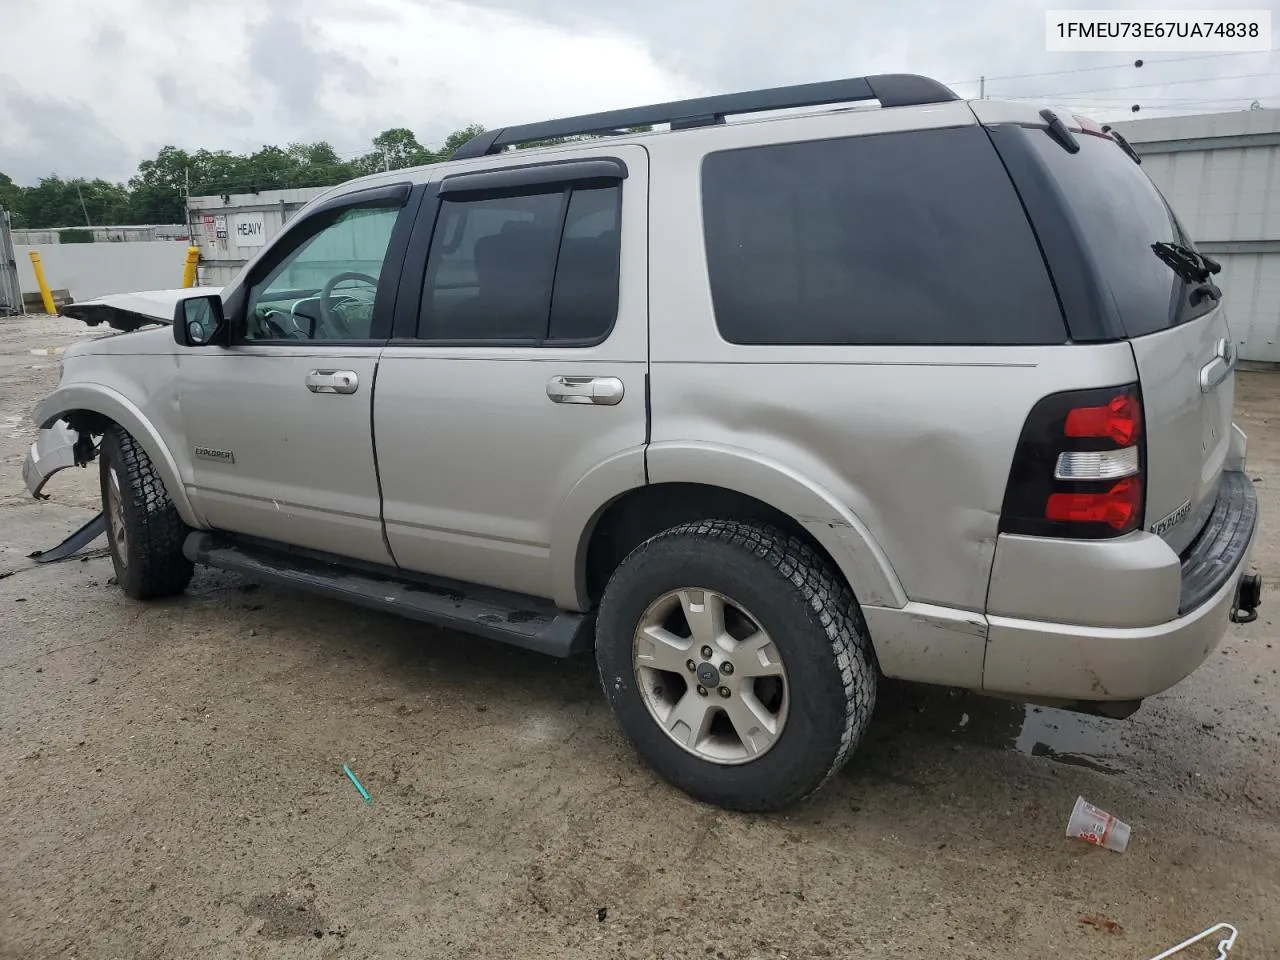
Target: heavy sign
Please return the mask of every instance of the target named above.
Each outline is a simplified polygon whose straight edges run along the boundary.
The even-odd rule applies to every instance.
[[[232,219],[232,242],[237,246],[247,247],[252,246],[261,246],[265,244],[265,219],[263,213],[244,213],[234,215]]]

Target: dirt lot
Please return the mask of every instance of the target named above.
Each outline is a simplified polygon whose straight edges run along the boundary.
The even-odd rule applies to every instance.
[[[639,765],[614,729],[588,659],[565,663],[205,570],[183,599],[135,605],[114,588],[101,540],[82,559],[36,568],[25,555],[55,544],[96,511],[97,469],[59,475],[44,504],[28,499],[20,474],[31,404],[56,383],[56,357],[31,354],[91,334],[77,323],[44,318],[0,322],[0,863],[0,957],[11,958],[548,957],[1148,958],[1221,919],[1242,931],[1231,960],[1280,956],[1280,737],[1280,632],[1268,618],[1280,612],[1280,544],[1267,529],[1255,555],[1269,592],[1259,621],[1235,628],[1201,671],[1124,722],[1107,721],[933,690],[884,685],[874,732],[844,774],[815,801],[782,817],[744,817],[700,806],[672,790]],[[1280,514],[1280,375],[1244,374],[1238,411],[1269,527]],[[1134,838],[1123,856],[1064,839],[1065,820],[1078,794],[1130,821]],[[373,795],[367,806],[340,771],[347,762]]]

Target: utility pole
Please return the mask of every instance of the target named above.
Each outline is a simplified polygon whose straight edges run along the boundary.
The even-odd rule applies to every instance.
[[[384,171],[389,172],[390,168],[389,151],[385,148],[383,148]]]
[[[986,100],[985,93],[985,76],[980,76],[980,91],[979,100]]]
[[[190,184],[189,165],[184,165],[184,220],[188,230],[188,243],[189,249],[197,245],[196,232],[194,228],[190,203]]]
[[[77,193],[84,217],[86,227],[91,226],[90,220],[84,200],[82,195],[80,182],[76,180],[76,187]]]

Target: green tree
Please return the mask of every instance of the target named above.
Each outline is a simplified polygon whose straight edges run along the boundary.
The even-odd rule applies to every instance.
[[[440,160],[446,160],[461,146],[476,136],[486,132],[485,127],[479,124],[471,124],[449,135],[446,139],[440,153]]]
[[[275,189],[328,186],[385,169],[400,169],[445,160],[460,146],[485,130],[475,123],[449,135],[438,152],[423,146],[410,128],[390,128],[373,137],[370,152],[348,160],[341,159],[330,142],[291,143],[286,146],[266,145],[249,154],[205,149],[190,151],[167,144],[154,157],[142,161],[126,186],[102,180],[63,179],[56,175],[44,178],[34,187],[22,187],[0,173],[0,203],[10,210],[16,227],[79,227],[88,222],[95,225],[185,223],[187,195],[252,193]]]
[[[32,227],[54,227],[96,225],[120,222],[128,216],[130,201],[129,191],[123,186],[99,179],[93,180],[76,179],[65,180],[55,175],[41,179],[37,186],[29,188],[17,188],[22,192],[15,205],[21,210],[24,223]]]
[[[391,128],[375,136],[372,141],[374,149],[374,164],[380,163],[377,169],[402,169],[434,162],[435,156],[420,144],[413,132],[407,128]]]
[[[0,207],[10,212],[12,225],[19,228],[25,225],[23,202],[23,188],[19,186],[6,174],[0,171]]]
[[[155,158],[140,162],[137,175],[129,180],[130,196],[129,219],[136,223],[162,224],[183,222],[185,218],[185,190],[193,158],[185,151],[171,145],[162,147]]]

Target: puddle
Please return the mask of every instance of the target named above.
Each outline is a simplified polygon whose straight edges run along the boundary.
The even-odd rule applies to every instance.
[[[1123,761],[1131,752],[1121,725],[1129,721],[1095,717],[1052,708],[1024,705],[1024,721],[1014,748],[1032,756],[1042,756],[1060,763],[1083,767],[1110,774],[1121,773],[1124,769]]]
[[[903,727],[925,736],[996,749],[1010,750],[1108,774],[1123,773],[1132,754],[1130,721],[1096,717],[1064,710],[978,696],[964,691],[893,686],[880,696],[877,721],[889,727]]]

